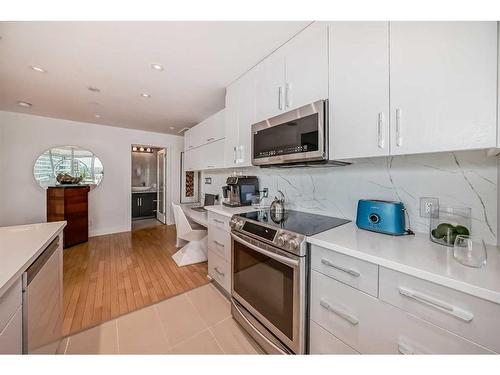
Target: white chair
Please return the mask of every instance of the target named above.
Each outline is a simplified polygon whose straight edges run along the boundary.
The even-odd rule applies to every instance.
[[[172,204],[177,235],[177,239],[176,246],[179,247],[185,244],[182,248],[175,253],[172,257],[179,267],[202,262],[207,261],[207,229],[204,227],[188,220],[180,205]]]

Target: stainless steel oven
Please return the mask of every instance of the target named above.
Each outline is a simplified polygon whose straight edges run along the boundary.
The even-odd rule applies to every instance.
[[[252,164],[257,166],[276,165],[290,163],[328,161],[328,149],[327,144],[328,100],[321,100],[316,102],[252,125]]]
[[[234,230],[231,234],[232,240],[232,315],[254,337],[267,353],[301,354],[306,352],[307,296],[307,257],[297,255],[274,246],[272,240],[277,234],[271,229],[263,227],[263,237],[266,231],[271,241],[260,240]]]

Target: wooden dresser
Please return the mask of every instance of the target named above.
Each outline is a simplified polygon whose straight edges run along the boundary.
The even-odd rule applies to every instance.
[[[65,248],[88,241],[88,194],[90,187],[86,185],[70,185],[66,186],[49,187],[47,190],[47,222],[60,221],[67,220],[67,225],[64,230],[64,242],[63,247]]]

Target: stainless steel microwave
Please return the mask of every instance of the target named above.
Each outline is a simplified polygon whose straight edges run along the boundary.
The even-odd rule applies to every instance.
[[[252,164],[258,166],[288,165],[292,166],[300,164],[316,163],[328,163],[328,100],[321,100],[252,125]],[[337,162],[336,164],[344,165],[347,163]]]

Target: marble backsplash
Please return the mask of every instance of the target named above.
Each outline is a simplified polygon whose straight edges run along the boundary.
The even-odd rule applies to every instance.
[[[287,201],[287,206],[292,209],[345,218],[355,220],[357,201],[364,198],[402,201],[408,209],[411,228],[417,232],[428,233],[429,219],[419,217],[420,197],[438,197],[441,205],[457,207],[470,207],[472,211],[472,234],[477,240],[482,239],[489,244],[497,245],[497,187],[498,159],[487,155],[485,150],[474,151],[359,159],[350,166],[342,167],[273,169],[250,168],[215,170],[202,173],[201,186],[202,193],[221,194],[226,177],[234,172],[258,176],[261,188],[269,188],[269,204],[278,190],[284,191]],[[212,177],[212,184],[204,184],[204,177]]]

